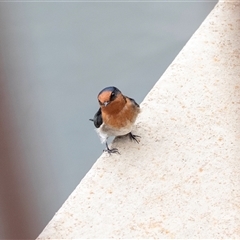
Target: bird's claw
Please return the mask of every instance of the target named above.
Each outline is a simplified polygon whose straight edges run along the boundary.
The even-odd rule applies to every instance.
[[[137,142],[138,144],[139,142],[140,141],[136,138],[141,138],[141,137],[137,135],[133,135],[131,132],[128,134],[131,141],[133,140]]]
[[[120,154],[117,148],[112,148],[111,150],[108,146],[107,141],[106,144],[106,149],[103,150],[103,152],[106,152],[110,154],[111,156],[112,153],[116,153]]]
[[[108,148],[106,149],[104,149],[103,152],[106,152],[110,154],[110,156],[113,152],[114,153],[120,154],[117,148],[111,148],[113,149]]]

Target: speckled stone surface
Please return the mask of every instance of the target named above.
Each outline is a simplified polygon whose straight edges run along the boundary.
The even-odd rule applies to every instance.
[[[116,139],[113,144],[122,154],[109,156],[105,153],[101,156],[75,190],[40,235],[38,239],[111,238],[233,238],[240,239],[240,1],[234,2],[219,2],[215,8],[203,23],[150,92],[141,105],[142,111],[137,121],[134,133],[141,136],[140,144],[130,142],[128,138]]]

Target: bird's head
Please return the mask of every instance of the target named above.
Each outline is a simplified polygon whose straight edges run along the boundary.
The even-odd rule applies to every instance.
[[[119,97],[120,99],[122,95],[120,90],[118,88],[114,87],[110,86],[112,87],[107,87],[102,90],[98,95],[98,100],[101,107],[108,107],[111,103],[115,101],[120,100]]]
[[[125,96],[123,96],[121,92],[118,88],[114,87],[110,86],[112,87],[107,87],[105,88],[99,93],[98,98],[99,103],[102,110],[102,112],[104,112],[110,114],[112,114],[121,111],[121,109],[125,106],[126,102],[126,100]]]

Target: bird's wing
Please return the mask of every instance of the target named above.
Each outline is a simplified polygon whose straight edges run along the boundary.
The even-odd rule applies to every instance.
[[[103,123],[102,118],[101,108],[99,108],[99,109],[96,114],[95,114],[93,119],[92,119],[96,128],[99,128],[102,124]]]
[[[131,102],[138,107],[139,107],[139,104],[137,103],[136,102],[134,99],[128,97]]]

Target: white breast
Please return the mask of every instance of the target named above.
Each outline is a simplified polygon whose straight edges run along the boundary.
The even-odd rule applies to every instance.
[[[102,143],[104,143],[106,142],[108,137],[113,136],[120,136],[125,135],[131,132],[133,124],[129,121],[128,124],[120,129],[117,129],[107,126],[103,123],[100,127],[96,129],[97,133],[98,133]]]

